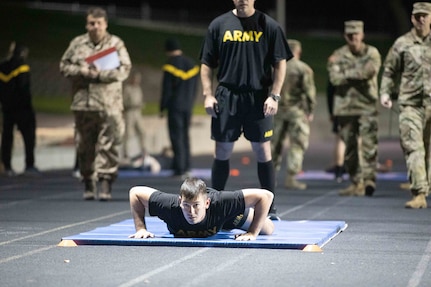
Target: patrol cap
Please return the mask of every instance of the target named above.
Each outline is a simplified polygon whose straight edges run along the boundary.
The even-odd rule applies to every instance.
[[[345,31],[344,29],[345,34],[363,33],[364,22],[363,21],[355,20],[344,21]]]
[[[419,14],[417,13],[430,14],[431,12],[431,3],[427,2],[417,2],[413,4],[413,9],[412,14]]]
[[[165,45],[165,50],[169,52],[176,50],[177,50],[181,49],[180,44],[177,38],[170,38],[166,40]]]
[[[293,50],[295,50],[297,47],[301,48],[301,42],[297,40],[293,39],[288,39],[287,41],[290,49]]]

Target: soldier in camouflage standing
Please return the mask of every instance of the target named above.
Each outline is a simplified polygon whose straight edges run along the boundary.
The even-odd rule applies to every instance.
[[[124,43],[120,38],[107,32],[108,22],[106,10],[98,7],[87,10],[86,23],[87,33],[73,39],[61,59],[60,70],[63,75],[71,80],[73,93],[71,108],[74,114],[76,128],[80,138],[77,153],[80,171],[85,187],[83,196],[85,200],[92,200],[96,198],[98,180],[100,183],[99,200],[104,201],[111,199],[111,184],[116,179],[119,163],[119,150],[124,134],[124,121],[122,113],[123,108],[122,91],[122,82],[128,77],[131,67],[131,61]],[[88,58],[100,52],[107,52],[98,55],[102,56],[96,61],[92,61]]]
[[[144,97],[141,85],[142,74],[139,71],[133,71],[127,81],[124,82],[123,89],[123,105],[124,111],[123,111],[125,122],[125,133],[123,143],[123,156],[126,163],[131,163],[131,155],[129,143],[133,135],[136,134],[138,139],[138,145],[140,149],[140,152],[144,157],[146,153],[145,142],[145,124],[142,115],[142,110],[145,105],[144,101]]]
[[[288,40],[288,44],[294,56],[291,60],[287,62],[285,79],[278,111],[274,118],[274,133],[272,143],[272,154],[275,169],[280,171],[283,149],[283,143],[287,134],[289,137],[289,148],[287,152],[287,166],[285,182],[285,187],[289,189],[297,189],[301,190],[306,189],[306,184],[297,181],[295,177],[302,169],[304,154],[309,145],[310,123],[313,119],[313,113],[316,103],[316,90],[313,71],[307,64],[300,60],[302,50],[301,43],[296,40]]]
[[[145,141],[145,121],[142,115],[142,110],[145,106],[143,93],[141,85],[142,79],[142,74],[137,70],[132,72],[127,81],[124,82],[123,89],[123,113],[125,121],[125,131],[123,143],[123,164],[130,165],[134,167],[149,168],[152,173],[156,173],[160,172],[161,167],[159,162],[146,150]],[[138,147],[140,148],[138,157],[132,157],[130,150],[130,144],[132,137],[136,134],[138,142]]]
[[[351,185],[339,192],[340,195],[355,196],[372,195],[376,187],[377,148],[378,138],[378,114],[377,110],[378,94],[377,76],[381,65],[381,56],[376,48],[363,42],[364,36],[362,21],[346,21],[344,35],[347,44],[335,50],[328,60],[327,66],[330,82],[335,86],[334,101],[334,115],[338,117],[340,128],[340,136],[346,145],[345,156],[345,166],[350,178]],[[360,137],[361,145],[357,144]]]
[[[393,95],[399,80],[399,95],[398,93],[400,143],[405,156],[412,199],[404,204],[406,208],[427,208],[426,198],[429,192],[430,183],[429,174],[430,163],[429,158],[429,151],[431,127],[431,38],[430,30],[431,18],[431,3],[425,2],[415,2],[413,6],[411,20],[413,27],[409,32],[403,35],[396,40],[386,56],[380,88],[381,104],[388,109],[392,107],[391,95]]]

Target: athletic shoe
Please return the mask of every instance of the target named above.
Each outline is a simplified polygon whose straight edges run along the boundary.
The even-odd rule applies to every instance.
[[[276,208],[272,207],[269,212],[267,218],[273,221],[281,221],[281,218],[277,215],[277,211]]]
[[[269,213],[268,215],[268,219],[269,219],[273,221],[281,221],[281,218],[275,213]]]
[[[41,176],[41,172],[35,167],[29,167],[24,170],[24,175],[27,176],[32,176],[34,177]]]
[[[335,180],[337,183],[341,183],[343,180],[343,175],[345,172],[345,168],[342,166],[335,166],[334,171]]]

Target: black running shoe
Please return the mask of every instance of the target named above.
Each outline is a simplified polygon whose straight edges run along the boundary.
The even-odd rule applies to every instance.
[[[281,221],[281,218],[277,215],[277,211],[275,207],[271,208],[268,214],[268,218],[273,221]]]
[[[343,174],[345,171],[344,167],[340,166],[336,166],[335,169],[334,173],[335,175],[335,180],[337,183],[341,183],[343,180]]]
[[[281,218],[275,213],[269,213],[268,216],[269,219],[273,221],[281,221]]]

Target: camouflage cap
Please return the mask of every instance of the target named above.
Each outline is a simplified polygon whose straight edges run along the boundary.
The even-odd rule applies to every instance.
[[[417,2],[413,4],[413,9],[412,14],[419,14],[417,13],[430,14],[431,12],[431,3],[427,2]]]
[[[351,21],[346,21],[344,22],[345,28],[344,32],[346,34],[363,33],[364,22],[363,21],[355,20],[349,20]]]
[[[290,49],[292,50],[296,49],[296,47],[302,48],[301,47],[301,42],[297,40],[293,39],[288,39],[287,41]]]

